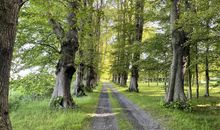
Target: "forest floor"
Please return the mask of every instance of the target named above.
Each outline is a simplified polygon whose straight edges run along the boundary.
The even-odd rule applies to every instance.
[[[162,128],[156,120],[151,117],[151,114],[141,109],[121,94],[114,88],[112,84],[108,83],[103,83],[103,87],[102,91],[100,95],[99,103],[97,109],[96,114],[92,123],[92,129],[95,130],[117,130],[121,128],[117,124],[117,117],[114,116],[120,113],[114,113],[112,112],[112,108],[109,97],[109,93],[111,93],[113,98],[115,98],[119,103],[118,108],[116,109],[121,109],[121,111],[119,111],[124,113],[124,120],[126,120],[132,125],[130,129],[143,130],[161,130]],[[129,127],[125,128],[129,130]]]

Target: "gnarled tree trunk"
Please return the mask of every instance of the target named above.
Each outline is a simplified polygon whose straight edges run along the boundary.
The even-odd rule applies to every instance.
[[[135,15],[136,23],[135,22],[136,26],[135,37],[134,43],[137,42],[138,42],[139,45],[142,41],[143,27],[144,21],[143,16],[144,6],[144,2],[145,4],[144,0],[136,0],[136,11]],[[136,91],[134,92],[139,92],[138,86],[138,82],[139,74],[138,65],[136,63],[140,58],[140,51],[139,53],[138,51],[133,54],[131,73],[130,83],[129,87],[129,91],[131,92]]]
[[[14,0],[0,0],[0,129],[3,130],[11,130],[12,128],[11,123],[9,117],[8,101],[9,87],[10,70],[13,51],[16,34],[16,30],[19,10],[22,3],[18,1]]]
[[[86,86],[85,87],[86,91],[91,92],[93,91],[93,89],[95,86],[97,82],[97,75],[93,67],[92,66],[88,66],[87,69],[86,82]]]
[[[76,70],[74,65],[75,55],[78,49],[78,34],[76,25],[77,21],[76,22],[77,5],[78,5],[77,1],[72,1],[74,2],[69,2],[69,7],[72,11],[69,14],[67,19],[70,28],[66,34],[65,35],[64,30],[61,25],[61,24],[52,19],[50,19],[50,23],[53,27],[54,32],[57,36],[61,43],[61,52],[60,59],[57,65],[56,70],[56,84],[53,92],[52,97],[50,104],[52,106],[56,106],[54,107],[60,106],[66,108],[73,108],[75,105],[70,92],[70,89],[72,77]]]
[[[165,103],[170,103],[174,101],[185,102],[186,98],[184,91],[184,78],[183,74],[184,62],[184,53],[183,55],[184,49],[184,45],[185,41],[184,34],[181,30],[177,29],[176,24],[176,22],[179,17],[179,0],[172,0],[171,7],[171,19],[170,17],[171,23],[171,30],[172,40],[173,56],[171,68],[170,72],[170,76],[168,90],[165,101],[167,102]]]
[[[74,91],[74,95],[79,96],[85,96],[86,95],[84,90],[83,77],[84,73],[83,75],[84,71],[84,64],[82,63],[80,63],[78,67],[77,73],[76,76],[76,81]]]

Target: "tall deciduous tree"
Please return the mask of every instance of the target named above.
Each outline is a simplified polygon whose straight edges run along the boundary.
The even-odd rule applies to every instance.
[[[9,117],[8,103],[9,85],[10,70],[12,57],[14,45],[16,34],[16,29],[18,21],[18,15],[20,8],[23,4],[22,0],[0,0],[0,129],[3,130],[10,130],[12,129]]]
[[[145,4],[144,0],[136,0],[136,6],[135,19],[136,20],[135,27],[136,25],[135,32],[134,43],[132,44],[140,44],[142,41],[143,28],[144,20],[143,16],[144,10],[144,2]],[[138,66],[136,62],[140,59],[140,52],[138,52],[138,49],[137,51],[133,53],[132,60],[131,77],[130,82],[129,91],[134,91],[139,92],[138,87],[138,81],[139,73]]]
[[[73,100],[70,92],[70,88],[73,74],[74,74],[76,70],[74,65],[75,55],[78,50],[78,45],[79,47],[78,41],[77,20],[77,13],[79,1],[78,0],[75,0],[68,2],[69,11],[70,11],[67,18],[69,29],[66,33],[60,23],[55,20],[51,18],[50,20],[50,24],[52,25],[54,33],[55,33],[57,37],[60,41],[61,47],[60,58],[58,63],[56,67],[56,84],[53,92],[51,101],[51,105],[57,105],[55,101],[59,99],[59,105],[65,108],[73,108],[75,104]]]
[[[183,59],[184,61],[184,49],[185,39],[184,32],[176,26],[177,20],[179,19],[180,11],[180,1],[178,0],[173,0],[171,1],[171,5],[170,20],[171,24],[170,28],[172,37],[172,42],[173,56],[171,68],[170,73],[169,86],[165,101],[166,103],[170,103],[174,101],[176,101],[185,102],[186,98],[184,91],[184,75],[183,77],[184,71],[183,73],[184,64]]]

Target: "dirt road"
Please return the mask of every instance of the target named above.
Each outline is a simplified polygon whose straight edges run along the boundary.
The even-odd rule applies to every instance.
[[[136,105],[121,94],[114,88],[113,89],[112,84],[108,83],[103,83],[103,87],[102,91],[100,95],[100,99],[99,104],[97,110],[97,117],[96,115],[93,121],[92,128],[94,130],[117,130],[118,128],[117,124],[117,120],[111,110],[112,109],[111,106],[109,99],[108,90],[113,94],[113,97],[117,99],[120,105],[127,117],[126,119],[130,121],[133,126],[136,130],[163,130],[163,129],[158,122],[151,117],[150,113],[147,112],[141,109]]]

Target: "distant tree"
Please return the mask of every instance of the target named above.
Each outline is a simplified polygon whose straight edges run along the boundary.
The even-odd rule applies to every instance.
[[[144,2],[145,4],[144,0],[136,0],[135,15],[135,32],[133,44],[140,44],[142,41],[143,28],[144,22],[144,16],[143,18],[144,10]],[[136,52],[133,53],[132,60],[131,77],[130,79],[131,81],[130,80],[129,91],[133,92],[131,91],[139,92],[138,85],[139,70],[138,65],[136,62],[140,59],[140,53],[138,49],[137,48]]]

